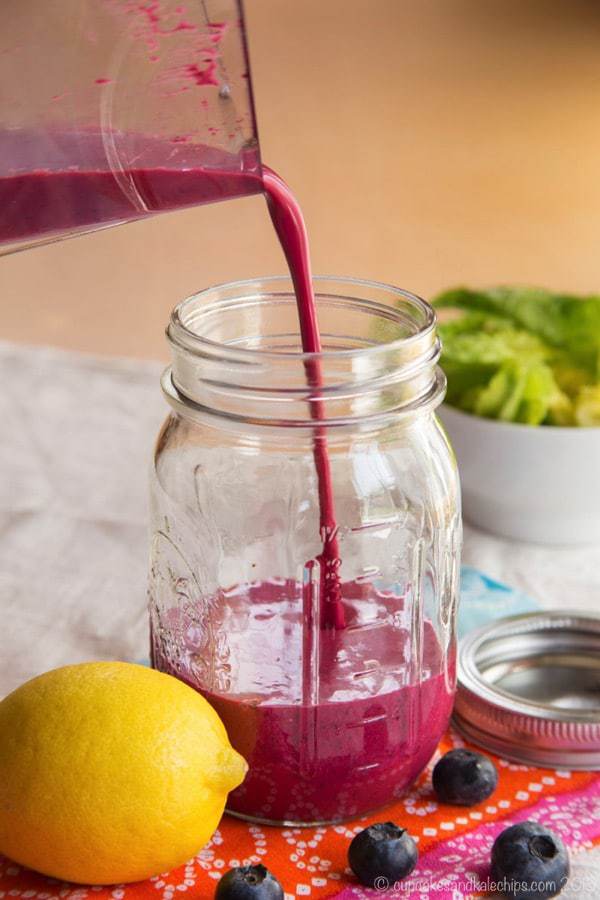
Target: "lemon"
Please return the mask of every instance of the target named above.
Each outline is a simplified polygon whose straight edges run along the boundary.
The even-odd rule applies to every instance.
[[[165,872],[191,859],[213,834],[222,815],[227,794],[242,781],[248,766],[231,746],[224,727],[216,712],[198,693],[175,678],[141,666],[113,661],[73,665],[51,671],[24,684],[0,703],[0,852],[17,862],[56,878],[88,884],[130,882]]]

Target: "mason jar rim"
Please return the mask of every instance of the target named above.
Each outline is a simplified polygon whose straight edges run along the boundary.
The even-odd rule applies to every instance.
[[[252,362],[285,360],[306,362],[320,360],[324,362],[359,356],[366,357],[396,349],[407,348],[435,331],[437,316],[431,305],[417,295],[388,283],[374,280],[332,275],[314,275],[312,279],[318,299],[320,285],[346,284],[354,289],[358,287],[385,292],[409,302],[412,308],[424,316],[424,323],[411,334],[365,347],[335,349],[307,352],[300,350],[273,350],[233,347],[228,344],[210,339],[189,328],[181,317],[184,309],[204,298],[208,299],[214,294],[218,305],[224,301],[217,298],[220,291],[240,290],[240,300],[244,290],[284,282],[288,287],[286,294],[295,293],[290,275],[272,275],[215,284],[183,299],[172,310],[167,331],[168,340],[191,352],[209,350],[217,353],[224,359]],[[400,308],[363,300],[370,303],[390,320],[399,324],[404,320]],[[202,313],[207,316],[212,309],[208,304]],[[360,298],[352,297],[355,302]],[[269,296],[263,292],[263,298]]]
[[[441,347],[435,331],[436,315],[428,303],[407,291],[380,282],[318,275],[314,280],[324,351],[308,353],[295,349],[299,343],[299,322],[292,282],[289,276],[273,276],[227,283],[204,290],[182,301],[173,311],[167,333],[173,359],[162,380],[164,396],[175,410],[196,418],[215,418],[248,427],[254,423],[314,429],[317,420],[321,427],[364,427],[435,408],[444,396],[445,380],[437,365]]]

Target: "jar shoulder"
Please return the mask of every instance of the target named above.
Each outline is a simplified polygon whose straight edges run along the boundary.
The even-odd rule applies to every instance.
[[[186,483],[207,482],[214,491],[218,486],[233,483],[238,494],[251,493],[259,485],[264,495],[288,495],[298,483],[303,484],[305,496],[315,487],[314,450],[313,431],[305,435],[290,428],[287,434],[264,434],[264,427],[256,434],[239,435],[203,425],[172,413],[164,422],[155,444],[153,474],[167,494],[178,493]],[[337,494],[365,496],[386,492],[392,506],[394,493],[402,494],[424,503],[436,503],[458,497],[459,487],[456,461],[445,432],[437,417],[431,415],[407,424],[399,424],[376,431],[332,436],[328,441],[328,453]]]

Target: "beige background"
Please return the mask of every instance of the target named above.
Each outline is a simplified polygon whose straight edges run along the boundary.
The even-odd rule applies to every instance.
[[[600,290],[600,4],[574,0],[247,0],[253,73],[264,159],[287,177],[303,204],[312,240],[315,270],[389,280],[424,295],[456,282],[527,281],[573,290]],[[172,305],[181,297],[212,282],[283,271],[284,265],[260,197],[169,215],[0,259],[1,338],[121,355],[164,358],[163,328]]]

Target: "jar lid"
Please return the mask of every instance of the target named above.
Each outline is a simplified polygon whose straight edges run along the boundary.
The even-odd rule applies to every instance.
[[[453,720],[458,729],[466,738],[499,755],[527,764],[553,768],[600,769],[600,616],[581,611],[569,613],[557,612],[535,612],[497,620],[469,634],[460,644],[458,663],[458,681]]]

